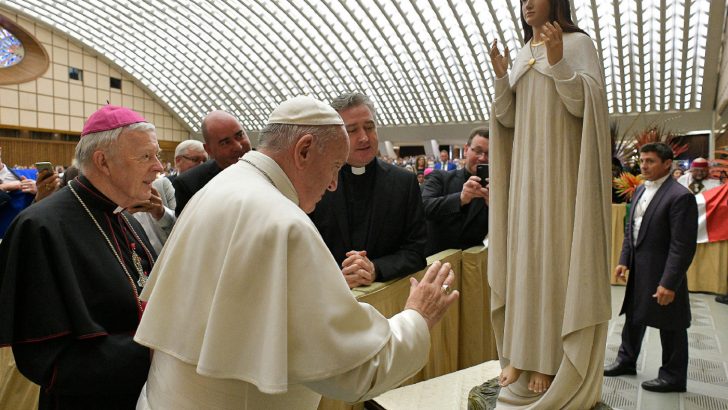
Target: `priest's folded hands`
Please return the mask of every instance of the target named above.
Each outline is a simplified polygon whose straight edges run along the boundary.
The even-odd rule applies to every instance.
[[[376,277],[376,271],[374,263],[369,259],[367,257],[367,251],[359,251],[353,250],[346,253],[346,258],[342,263],[342,272],[350,289],[351,289],[361,286],[367,286],[372,284]]]
[[[454,280],[454,273],[449,262],[443,264],[439,261],[435,261],[428,269],[421,281],[418,282],[414,277],[410,278],[411,287],[409,296],[404,309],[411,309],[416,311],[422,315],[430,329],[438,323],[451,304],[459,298],[459,291],[455,290],[450,293],[450,287]]]

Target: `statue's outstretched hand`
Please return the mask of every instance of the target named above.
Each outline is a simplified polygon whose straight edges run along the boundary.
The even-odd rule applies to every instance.
[[[505,46],[503,55],[499,50],[497,44],[497,38],[493,43],[489,53],[494,71],[496,75],[496,78],[500,78],[506,75],[507,73],[509,62],[509,50],[508,46]]]

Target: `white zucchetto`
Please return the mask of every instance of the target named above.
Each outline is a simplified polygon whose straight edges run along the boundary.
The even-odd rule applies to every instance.
[[[320,101],[308,96],[299,96],[287,100],[282,103],[271,112],[267,124],[314,125],[312,126],[324,125],[344,125],[343,121],[337,112],[330,106]]]

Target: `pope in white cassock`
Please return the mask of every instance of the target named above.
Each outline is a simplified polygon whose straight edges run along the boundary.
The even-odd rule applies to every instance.
[[[264,409],[279,408],[316,409],[322,395],[351,402],[367,400],[399,384],[425,366],[430,346],[429,329],[438,322],[459,292],[446,292],[454,278],[449,264],[434,263],[419,284],[414,278],[405,310],[388,320],[369,305],[356,302],[335,261],[308,216],[327,189],[336,189],[338,171],[347,160],[349,140],[340,117],[331,107],[309,97],[296,97],[281,104],[272,113],[260,136],[259,150],[246,153],[239,162],[225,169],[192,198],[159,257],[141,299],[149,301],[134,340],[155,350],[148,379],[137,404],[138,409]]]

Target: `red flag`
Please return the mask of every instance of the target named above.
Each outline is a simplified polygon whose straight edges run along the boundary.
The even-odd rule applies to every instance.
[[[699,216],[698,239],[698,243],[728,240],[728,183],[727,183],[695,195],[698,206]]]

